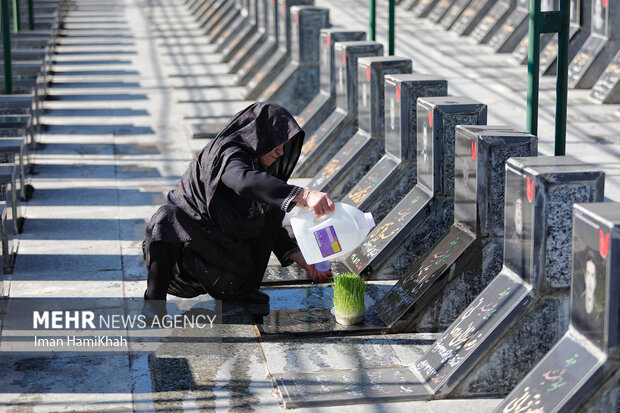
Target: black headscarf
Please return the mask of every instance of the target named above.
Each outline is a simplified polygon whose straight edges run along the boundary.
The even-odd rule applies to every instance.
[[[144,245],[145,259],[148,257],[150,243],[154,241],[162,241],[170,243],[180,243],[192,240],[196,250],[214,249],[227,243],[226,234],[213,234],[212,201],[228,161],[233,155],[242,152],[256,159],[274,149],[282,143],[288,142],[284,147],[284,154],[268,169],[274,176],[284,181],[288,180],[298,160],[303,142],[304,133],[290,113],[282,107],[273,103],[255,103],[235,115],[224,129],[207,145],[190,165],[175,187],[168,195],[168,201],[153,216],[147,228]]]

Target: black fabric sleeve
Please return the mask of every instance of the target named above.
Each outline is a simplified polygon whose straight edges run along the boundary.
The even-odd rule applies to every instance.
[[[295,240],[290,237],[287,230],[282,227],[274,244],[273,251],[283,267],[290,266],[294,261],[290,258],[293,254],[300,251],[300,250]]]
[[[289,212],[296,204],[293,200],[299,193],[302,188],[287,183],[265,172],[253,169],[251,157],[239,154],[230,158],[221,177],[221,182],[240,196],[250,199],[261,201],[273,207]]]

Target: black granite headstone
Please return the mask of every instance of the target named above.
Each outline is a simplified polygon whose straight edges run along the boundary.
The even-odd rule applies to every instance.
[[[296,118],[297,122],[304,130],[307,136],[310,136],[335,108],[336,82],[334,56],[334,44],[337,42],[347,41],[364,40],[366,36],[365,32],[359,31],[345,31],[337,29],[321,29],[319,46],[320,48],[320,89],[319,93],[304,109]],[[294,177],[298,176],[294,173]]]
[[[417,182],[417,170],[415,166],[417,125],[416,102],[419,97],[447,96],[447,81],[430,75],[403,74],[401,75],[386,75],[385,80],[385,154],[349,192],[342,201],[362,210],[372,213],[375,221],[381,221],[385,216]]]
[[[241,9],[237,4],[232,4],[227,11],[220,14],[220,17],[211,23],[204,26],[204,34],[209,43],[213,43],[215,40],[224,36],[229,36],[232,34],[231,29],[236,26],[237,19],[242,19]]]
[[[227,62],[228,68],[228,73],[236,73],[249,59],[257,57],[256,52],[260,47],[260,45],[268,41],[266,26],[266,14],[265,12],[267,0],[256,0],[257,26],[257,30],[255,34],[233,54]]]
[[[446,29],[450,29],[455,23],[463,14],[466,9],[472,4],[473,0],[456,0],[452,6],[447,12],[443,18],[440,25]]]
[[[251,79],[257,84],[265,76],[264,73],[268,73],[269,68],[265,68],[268,62],[276,58],[274,55],[277,51],[278,47],[277,30],[277,8],[274,3],[269,0],[265,0],[264,9],[264,17],[265,25],[264,29],[266,37],[264,42],[262,42],[251,58],[247,59],[245,63],[236,71],[236,85],[247,85]],[[254,82],[250,89],[254,88]],[[261,75],[256,76],[260,72]]]
[[[591,34],[569,65],[568,86],[572,88],[591,88],[603,73],[620,48],[620,8],[617,3],[606,0],[592,0],[591,13]]]
[[[249,43],[253,43],[255,38],[258,34],[259,29],[257,7],[258,0],[249,0],[247,7],[247,22],[245,27],[240,32],[240,34],[230,41],[225,41],[225,39],[220,39],[216,40],[217,47],[215,51],[222,53],[222,62],[228,62],[235,56],[236,56],[240,49],[244,47]]]
[[[432,298],[424,308],[407,309],[411,318],[406,321],[407,326],[416,330],[442,330],[449,326],[454,320],[497,274],[501,267],[503,235],[504,165],[508,157],[537,154],[536,137],[509,128],[494,126],[457,126],[455,165],[455,210],[455,223],[445,237],[428,253],[421,263],[416,263],[414,270],[399,280],[395,287],[388,292],[375,308],[384,320],[393,320],[392,325],[404,316],[406,306],[411,304],[411,297],[419,301],[415,293],[423,292]],[[416,301],[415,307],[423,307]]]
[[[349,191],[380,158],[384,150],[384,113],[385,109],[384,96],[384,80],[386,74],[411,73],[411,60],[393,56],[387,57],[366,57],[358,59],[358,119],[359,127],[357,132],[308,184],[308,188],[329,193],[334,199],[339,200]]]
[[[528,30],[529,2],[528,0],[517,0],[517,5],[496,33],[491,38],[488,43],[496,52],[512,52],[523,38],[527,36]]]
[[[426,17],[431,11],[439,1],[440,0],[419,0],[419,1],[412,10],[414,14],[418,17]]]
[[[496,4],[496,0],[472,0],[470,4],[466,8],[458,19],[453,25],[451,29],[460,35],[465,36],[469,35],[486,15],[489,10]]]
[[[291,32],[290,17],[290,10],[292,6],[313,5],[314,0],[289,0],[276,4],[275,0],[269,0],[269,16],[273,18],[267,22],[273,25],[274,29],[272,31],[277,48],[273,54],[267,54],[268,58],[265,64],[258,66],[258,70],[253,77],[249,79],[245,88],[246,98],[250,100],[259,100],[259,95],[269,88],[277,88],[280,83],[274,82],[275,78],[290,64],[291,47],[290,38],[293,36],[300,36]],[[237,83],[242,84],[243,79],[239,78]]]
[[[276,101],[289,110],[293,114],[299,113],[312,99],[319,92],[319,41],[320,29],[329,27],[329,10],[307,6],[295,6],[291,8],[290,34],[289,38],[290,42],[291,62],[257,98],[261,101]]]
[[[417,173],[418,183],[375,228],[361,245],[345,258],[345,265],[351,270],[362,274],[366,277],[398,278],[438,242],[448,230],[453,220],[455,125],[486,124],[486,106],[471,99],[455,97],[418,98],[417,113]]]
[[[443,19],[450,9],[454,6],[455,0],[439,0],[439,1],[427,17],[433,22],[438,23]]]
[[[620,93],[618,93],[620,86],[620,49],[614,58],[593,87],[590,95],[592,99],[599,103],[620,103]]]
[[[472,38],[481,43],[486,43],[496,32],[498,30],[514,9],[516,5],[516,0],[497,0],[488,12],[471,33]]]
[[[616,298],[620,289],[620,281],[618,268],[620,249],[620,205],[616,203],[597,203],[593,204],[578,204],[574,206],[573,233],[573,257],[570,310],[570,329],[558,343],[511,392],[497,408],[496,412],[518,411],[521,407],[528,406],[537,411],[577,411],[589,399],[590,408],[595,411],[613,411],[605,408],[605,394],[596,394],[597,390],[617,369],[616,359],[620,335],[618,320],[620,313],[620,305]]]
[[[334,43],[334,50],[336,101],[336,109],[317,129],[314,133],[306,137],[296,168],[296,176],[314,176],[357,130],[357,62],[360,57],[373,56],[379,56],[383,54],[383,47],[380,43],[364,41]]]
[[[251,35],[254,22],[251,20],[249,4],[243,4],[246,2],[243,2],[238,6],[239,10],[239,15],[234,23],[225,28],[221,35],[211,41],[217,45],[215,52],[222,53],[227,44],[228,45],[234,42],[247,40]]]

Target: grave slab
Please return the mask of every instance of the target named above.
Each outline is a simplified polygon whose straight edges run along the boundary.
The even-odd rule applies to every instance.
[[[456,0],[440,0],[437,4],[428,15],[428,19],[435,23],[439,23],[443,20],[446,15],[456,2]]]
[[[363,243],[344,259],[345,265],[352,271],[360,273],[367,278],[398,279],[442,238],[453,223],[454,213],[454,159],[456,125],[473,125],[486,123],[486,105],[471,99],[460,97],[431,97],[418,99],[417,110],[417,185],[408,193],[401,200],[371,232]]]
[[[340,151],[332,158],[328,162],[309,184],[308,188],[329,193],[333,199],[340,200],[364,175],[380,158],[384,151],[385,141],[384,136],[385,126],[385,74],[411,73],[411,60],[393,56],[387,57],[365,57],[358,60],[357,80],[358,84],[358,122],[359,128],[353,137],[347,141]]]
[[[472,0],[470,4],[466,8],[458,19],[453,25],[451,29],[452,30],[462,36],[466,36],[472,33],[472,32],[486,15],[492,7],[496,4],[496,0]]]
[[[447,81],[431,75],[401,74],[385,76],[385,128],[384,132],[385,140],[385,152],[381,159],[357,183],[341,201],[350,204],[361,210],[372,213],[375,221],[381,221],[387,214],[417,183],[417,169],[415,165],[416,151],[417,120],[416,105],[417,99],[421,97],[447,96]]]
[[[424,399],[478,395],[501,394],[511,389],[561,336],[568,322],[566,303],[568,296],[567,287],[570,281],[566,275],[568,264],[565,254],[570,255],[570,236],[572,208],[574,202],[602,200],[604,174],[571,157],[542,158],[510,158],[506,166],[505,257],[503,269],[498,275],[410,370],[406,371],[401,367],[382,369],[381,374],[387,377],[402,377],[398,382],[403,387],[393,386],[377,395],[383,400]],[[372,392],[376,380],[366,380],[373,370],[354,371],[350,376],[342,376],[340,372],[323,372],[319,375],[306,374],[299,377],[299,387],[295,375],[276,382],[292,395],[290,403],[314,402],[316,395],[330,392],[330,384],[359,391],[341,392],[330,401],[331,405],[357,403],[368,399],[360,398],[359,387]],[[564,297],[558,297],[558,290],[563,292]]]
[[[428,16],[433,9],[439,2],[439,0],[419,0],[419,1],[412,10],[414,14],[418,17],[423,18]]]
[[[517,5],[494,35],[489,40],[488,45],[493,48],[495,52],[500,53],[512,52],[527,35],[528,31],[529,11],[529,0],[517,0]]]
[[[487,43],[495,34],[499,30],[515,8],[517,0],[497,0],[484,17],[479,22],[477,26],[471,31],[471,37],[479,43]]]
[[[615,298],[620,290],[620,281],[618,269],[620,246],[620,205],[616,203],[575,204],[573,211],[573,232],[572,273],[570,301],[570,327],[562,338],[511,392],[495,411],[500,412],[527,405],[547,411],[609,411],[603,406],[609,407],[608,388],[597,394],[606,381],[618,379],[612,377],[618,366],[617,358],[620,340],[618,317],[620,310],[618,302]],[[584,409],[580,408],[586,401],[589,406]]]
[[[570,61],[568,75],[568,87],[573,88],[592,88],[620,49],[620,6],[616,3],[605,0],[592,0],[590,35],[574,58]]]
[[[248,0],[248,16],[247,25],[236,38],[230,40],[224,39],[219,39],[216,43],[215,50],[223,55],[222,62],[230,62],[233,57],[238,53],[240,49],[249,43],[253,43],[259,31],[257,5],[258,0]]]
[[[620,93],[618,93],[620,86],[620,49],[614,57],[612,61],[605,70],[593,87],[590,96],[592,99],[598,103],[620,103]]]
[[[334,44],[337,42],[363,40],[366,38],[366,33],[361,31],[344,31],[340,29],[321,29],[319,46],[320,50],[320,88],[319,92],[313,99],[300,113],[296,118],[297,122],[304,130],[307,136],[313,134],[321,123],[325,121],[329,114],[335,110],[336,90],[336,74],[334,58]]]
[[[348,139],[352,137],[358,127],[357,120],[358,107],[357,90],[357,62],[359,58],[369,56],[379,56],[383,54],[383,47],[380,43],[364,41],[336,42],[334,46],[336,82],[336,108],[311,136],[307,136],[294,172],[294,177],[313,177],[330,158],[335,155]]]
[[[242,4],[238,5],[239,14],[233,23],[225,27],[218,37],[217,35],[210,41],[216,45],[216,52],[221,53],[226,45],[235,41],[242,40],[246,40],[250,37],[253,25],[256,21],[251,20],[249,10],[249,4],[243,4],[243,1]]]
[[[446,13],[441,22],[441,25],[444,29],[449,30],[468,8],[471,4],[473,0],[456,0]]]

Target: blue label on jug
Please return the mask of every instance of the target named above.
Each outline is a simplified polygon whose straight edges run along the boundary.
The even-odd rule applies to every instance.
[[[323,257],[326,257],[342,251],[339,241],[337,237],[333,226],[328,226],[328,227],[318,230],[313,233],[320,251]]]

